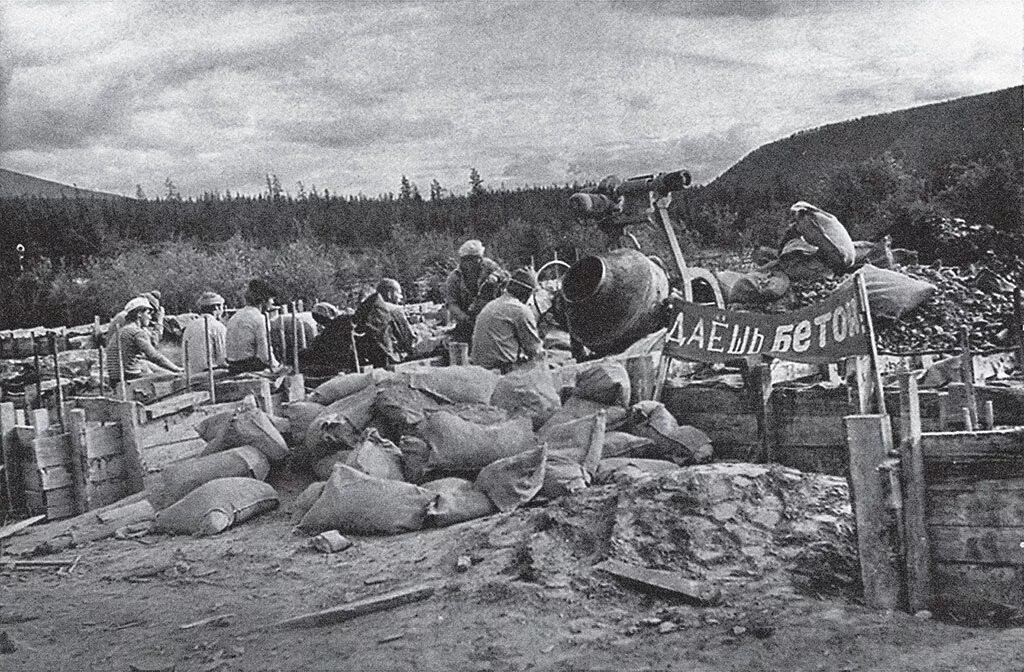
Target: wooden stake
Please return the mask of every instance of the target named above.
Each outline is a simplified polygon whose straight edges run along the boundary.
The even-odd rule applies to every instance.
[[[183,365],[184,375],[185,391],[187,392],[191,390],[191,368],[189,356],[189,345],[187,341],[183,345]]]
[[[205,337],[205,355],[210,401],[211,405],[216,403],[215,383],[213,367],[212,350],[212,346],[210,334],[209,314],[203,314]]]
[[[104,384],[105,370],[104,344],[103,342],[100,317],[97,314],[94,318],[94,324],[93,329],[94,335],[94,339],[97,349],[99,372],[98,378],[100,397],[104,396],[105,390]]]
[[[920,405],[916,378],[910,372],[900,373],[900,407],[901,413],[900,460],[902,479],[904,522],[904,541],[908,607],[911,614],[930,607],[930,552],[926,523],[924,460],[921,445],[921,428]]]
[[[988,400],[984,402],[982,420],[982,429],[991,430],[994,428],[994,404],[992,400]]]
[[[298,374],[299,368],[299,344],[298,339],[299,329],[297,303],[293,301],[290,306],[292,320],[291,325],[292,336],[291,343],[291,349],[293,372]],[[284,355],[287,355],[288,349],[284,348]]]
[[[874,372],[874,382],[877,389],[877,412],[882,415],[887,414],[884,396],[884,389],[878,361],[879,359],[876,338],[870,308],[865,279],[862,274],[856,274],[856,281],[861,309],[864,316],[870,348],[870,356],[871,366]]]
[[[961,354],[960,367],[961,379],[965,386],[967,407],[969,412],[972,426],[978,426],[978,418],[977,405],[974,387],[975,382],[974,378],[973,355],[970,343],[970,327],[964,326],[961,330],[960,336]]]
[[[298,348],[301,349],[306,349],[307,345],[306,334],[304,327],[299,329],[298,337],[299,335]],[[296,303],[298,314],[304,313],[304,302],[300,298]],[[295,371],[298,371],[297,367]]]
[[[758,364],[749,368],[745,377],[748,390],[749,399],[757,420],[758,440],[760,447],[759,463],[774,463],[771,436],[770,419],[771,415],[768,407],[771,394],[771,367],[767,364]]]
[[[273,365],[275,360],[272,343],[271,336],[270,318],[268,313],[264,313],[264,322],[268,356],[267,368],[272,369],[275,367]]]
[[[15,427],[18,423],[17,415],[13,402],[1,402],[0,407],[0,457],[5,465],[4,476],[6,480],[6,488],[8,503],[8,513],[0,510],[0,514],[10,513],[16,516],[25,512],[24,491],[21,471],[22,465],[18,443],[15,436]]]
[[[36,385],[37,395],[34,407],[39,408],[42,401],[42,375],[38,344],[37,339],[37,335],[33,330],[32,337],[34,364],[37,376]]]
[[[1017,353],[1017,371],[1018,375],[1024,375],[1024,300],[1022,300],[1022,291],[1020,287],[1015,287],[1014,292],[1014,318],[1015,338]]]
[[[284,305],[281,305],[279,313],[279,321],[277,330],[281,346],[281,358],[282,362],[287,361],[287,345],[285,319],[286,310]]]
[[[86,411],[82,409],[69,409],[68,419],[69,423],[68,432],[70,436],[72,475],[77,507],[76,515],[90,510],[90,503],[88,497],[86,478],[88,471],[88,451],[86,429]]]
[[[56,386],[56,405],[58,421],[63,432],[65,430],[64,417],[64,397],[61,378],[60,374],[58,348],[55,335],[52,331],[47,334],[48,344],[51,350],[54,364],[54,371]]]
[[[962,421],[964,425],[964,431],[969,432],[974,432],[974,425],[969,408],[965,406],[966,407],[961,407]]]
[[[117,345],[117,351],[118,363],[120,396],[123,401],[128,402],[128,387],[126,379],[125,381],[124,359],[122,346],[120,336],[120,327],[115,325],[114,337]]]

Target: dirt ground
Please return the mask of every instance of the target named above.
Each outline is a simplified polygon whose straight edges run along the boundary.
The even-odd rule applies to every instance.
[[[174,669],[179,671],[320,670],[771,670],[850,672],[856,670],[985,671],[1024,670],[1023,630],[971,628],[895,613],[872,612],[848,599],[777,591],[731,591],[721,606],[700,607],[646,594],[591,568],[603,551],[594,545],[599,517],[578,516],[576,529],[560,528],[551,510],[596,511],[610,486],[588,489],[573,502],[531,508],[448,527],[387,538],[357,538],[353,547],[329,556],[310,549],[306,538],[293,533],[288,508],[305,482],[288,476],[276,480],[283,507],[212,538],[149,536],[136,540],[104,540],[45,559],[76,561],[75,567],[16,569],[0,564],[0,631],[5,631],[17,650],[0,655],[1,670],[97,670]],[[427,600],[330,626],[294,630],[274,626],[282,619],[421,583],[437,587]],[[471,557],[473,565],[461,573],[456,567],[459,556]]]

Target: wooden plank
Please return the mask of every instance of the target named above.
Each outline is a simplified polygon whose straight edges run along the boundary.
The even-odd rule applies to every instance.
[[[46,491],[30,489],[25,490],[26,503],[33,514],[46,513],[47,509],[55,507],[61,508],[67,507],[74,511],[76,504],[74,491],[72,486]]]
[[[118,478],[96,483],[91,483],[87,484],[90,500],[96,506],[105,506],[111,503],[116,502],[129,495],[130,488],[128,481],[122,478]]]
[[[140,492],[145,488],[143,480],[142,444],[140,440],[138,428],[138,412],[136,403],[129,401],[120,403],[119,411],[122,435],[123,454],[125,458],[125,475],[131,492]]]
[[[50,418],[48,409],[44,408],[39,408],[32,411],[30,415],[32,425],[37,437],[42,437],[50,427]]]
[[[924,460],[921,445],[921,429],[920,406],[916,378],[909,372],[900,373],[900,395],[901,431],[899,444],[903,499],[905,564],[906,570],[908,609],[912,614],[929,607],[931,598],[930,587],[930,552],[926,524],[926,510]]]
[[[928,525],[928,534],[934,562],[963,562],[980,564],[1024,566],[1024,549],[1021,545],[1024,541],[1024,527],[956,526]]]
[[[85,476],[88,483],[96,483],[116,479],[123,479],[125,476],[125,457],[119,456],[88,460],[87,469]]]
[[[772,432],[770,410],[771,405],[770,400],[772,389],[770,364],[760,364],[749,368],[745,377],[746,394],[749,407],[753,409],[757,425],[757,438],[760,449],[757,462],[768,463],[774,462]]]
[[[975,432],[943,432],[922,434],[922,449],[929,481],[959,476],[972,475],[981,478],[988,476],[1014,477],[1024,475],[1024,427],[1017,427]]]
[[[228,380],[217,381],[215,390],[218,402],[238,401],[251,394],[255,397],[260,408],[268,413],[272,413],[273,409],[271,400],[270,381],[264,378],[256,379]]]
[[[962,526],[1024,527],[1024,477],[1015,479],[985,480],[943,488],[929,488],[926,493],[927,523],[931,525]]]
[[[776,446],[819,446],[844,445],[845,435],[843,417],[839,416],[796,416],[792,417],[776,417],[772,430],[772,440]]]
[[[693,426],[708,434],[714,445],[727,444],[758,445],[758,426],[756,416],[749,414],[734,415],[716,414],[692,414],[679,423]]]
[[[86,459],[95,459],[115,455],[119,455],[123,452],[122,441],[122,432],[119,424],[109,424],[107,425],[86,427],[87,446]]]
[[[772,389],[771,402],[773,413],[780,417],[799,416],[834,416],[843,417],[850,414],[854,409],[849,402],[849,392],[845,386],[829,387],[814,386],[801,388],[789,387],[777,387]]]
[[[54,436],[48,436],[32,440],[30,451],[36,465],[41,468],[66,464],[71,461],[71,449],[70,438],[67,433]]]
[[[1024,605],[1024,570],[1014,566],[1000,566],[960,563],[935,562],[932,567],[935,590],[934,603],[944,611],[959,611],[963,608],[980,602],[993,604]]]
[[[26,464],[23,470],[23,488],[31,490],[48,491],[62,488],[75,486],[75,477],[70,465],[58,465],[39,468],[33,468]]]
[[[85,410],[66,408],[65,415],[68,425],[71,471],[79,512],[90,510],[85,484],[85,464],[88,457],[88,438],[86,428],[87,423]]]
[[[80,408],[86,411],[86,417],[89,422],[115,422],[119,420],[119,405],[121,401],[102,397],[71,397],[68,403],[76,408]]]
[[[353,602],[345,605],[303,615],[281,621],[274,625],[278,628],[317,627],[339,623],[364,615],[391,609],[426,599],[433,595],[435,591],[434,586],[423,585],[399,590]]]
[[[980,385],[975,387],[975,392],[979,403],[992,402],[994,414],[995,425],[1017,425],[1024,424],[1024,388],[1018,387],[1001,387]]]
[[[854,415],[845,417],[848,442],[851,494],[854,506],[858,546],[865,604],[871,608],[895,610],[900,605],[901,586],[900,569],[894,560],[899,555],[895,553],[890,520],[886,507],[886,494],[879,468],[886,461],[893,446],[888,415]]]
[[[156,420],[163,417],[180,413],[187,410],[193,409],[197,406],[209,400],[209,393],[205,391],[195,391],[171,396],[143,407],[147,422]]]
[[[45,519],[45,515],[37,515],[5,526],[0,529],[0,540],[3,540],[13,536],[32,525]]]
[[[630,582],[637,583],[654,590],[658,594],[684,598],[688,601],[704,606],[711,606],[719,603],[722,597],[721,590],[710,582],[687,579],[676,572],[639,567],[615,560],[606,560],[597,564],[594,568]]]
[[[5,466],[4,475],[8,500],[8,513],[18,517],[26,511],[23,494],[23,490],[20,486],[22,481],[21,468],[21,461],[18,457],[19,450],[15,430],[17,418],[16,411],[12,402],[1,402],[0,407],[0,452],[0,458]]]

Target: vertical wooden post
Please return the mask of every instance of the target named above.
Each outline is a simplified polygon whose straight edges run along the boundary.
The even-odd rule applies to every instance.
[[[974,424],[971,413],[969,408],[965,406],[961,408],[962,421],[964,425],[964,431],[969,432],[973,432],[975,429]]]
[[[213,367],[212,346],[210,335],[209,315],[203,314],[205,337],[205,356],[207,371],[207,376],[209,391],[210,401],[211,405],[216,403],[215,383]]]
[[[982,429],[991,430],[994,428],[994,402],[991,400],[986,400],[983,407],[982,422]]]
[[[270,381],[264,377],[259,380],[259,391],[255,396],[259,406],[268,414],[274,414],[271,390]]]
[[[189,356],[189,344],[186,340],[183,344],[183,363],[185,391],[190,393],[191,389],[191,366]]]
[[[64,397],[59,366],[59,356],[56,336],[52,331],[47,334],[48,344],[52,353],[54,365],[54,372],[56,387],[56,394],[55,399],[58,421],[63,432],[65,430],[64,407]]]
[[[120,327],[115,325],[114,332],[114,338],[116,343],[117,349],[119,379],[118,386],[119,395],[124,402],[128,402],[128,385],[125,379],[124,358],[122,345],[120,335]]]
[[[8,512],[14,516],[21,516],[25,511],[23,480],[21,470],[21,462],[18,453],[14,427],[17,423],[17,416],[13,402],[1,402],[0,407],[0,447],[2,454],[8,499]]]
[[[748,399],[757,421],[759,449],[758,462],[767,463],[774,462],[773,448],[771,438],[770,415],[768,406],[771,394],[771,365],[760,363],[748,368],[745,378],[745,384],[747,388]]]
[[[271,369],[275,368],[274,363],[276,359],[274,354],[271,333],[270,318],[268,313],[264,313],[264,325],[268,356],[267,368]],[[282,308],[282,317],[283,315],[283,306]],[[283,316],[282,318],[282,325],[283,323]]]
[[[961,330],[960,336],[961,352],[960,369],[961,379],[966,388],[966,407],[970,415],[971,424],[976,427],[978,424],[978,419],[977,406],[974,387],[974,376],[973,355],[970,342],[970,328],[965,326]]]
[[[137,405],[134,401],[123,401],[117,404],[116,414],[121,426],[123,455],[127,471],[126,478],[131,495],[144,489],[143,475],[144,471],[142,459],[142,442],[139,431]]]
[[[889,416],[882,414],[849,416],[845,417],[850,465],[851,498],[854,504],[858,547],[865,604],[871,608],[892,610],[899,607],[901,590],[899,563],[893,560],[899,556],[893,552],[894,542],[886,506],[886,489],[879,469],[886,461],[893,446]]]
[[[91,503],[88,496],[88,489],[86,480],[88,473],[88,452],[86,428],[86,411],[82,409],[75,409],[67,408],[66,413],[68,424],[67,430],[70,439],[73,485],[77,507],[77,513],[83,513],[91,509]]]
[[[100,318],[97,314],[95,317],[94,315],[93,332],[94,342],[97,348],[98,368],[99,366],[98,379],[100,397],[104,396],[105,390],[104,381],[105,371],[104,344],[102,336],[102,328]]]
[[[653,391],[655,384],[656,366],[651,354],[645,354],[625,359],[623,363],[629,376],[631,384],[630,405],[653,398]]]
[[[305,398],[305,389],[304,376],[298,372],[288,378],[288,402],[303,401]]]
[[[869,358],[865,356],[858,356],[854,358],[854,382],[858,399],[858,410],[860,414],[865,415],[869,413],[871,404],[872,388],[871,366]]]
[[[870,361],[874,374],[874,380],[877,396],[877,413],[883,415],[887,414],[884,396],[884,388],[880,370],[876,338],[864,276],[856,273],[856,281],[861,308],[865,321],[870,350]]]
[[[299,343],[298,336],[300,328],[298,320],[297,302],[292,302],[290,306],[291,314],[291,329],[292,333],[291,346],[292,364],[294,373],[298,373],[299,367]],[[284,354],[288,355],[288,349],[284,347]]]
[[[938,417],[939,431],[947,431],[950,425],[950,415],[949,392],[937,392],[938,410]]]
[[[277,329],[281,350],[281,358],[282,362],[287,361],[287,337],[285,321],[286,310],[284,304],[280,308]]]
[[[901,413],[900,460],[902,474],[906,573],[908,606],[911,613],[929,608],[930,602],[930,558],[929,543],[925,521],[926,512],[925,495],[924,462],[921,444],[921,428],[920,405],[916,378],[909,372],[900,374]]]
[[[35,405],[34,403],[35,408],[38,408],[42,402],[42,375],[40,358],[36,331],[31,332],[34,363],[36,374],[36,387],[37,395]]]
[[[297,349],[306,349],[307,345],[307,339],[304,324],[300,326],[298,334],[299,339]],[[296,317],[304,312],[304,302],[300,298],[296,303],[298,313]]]

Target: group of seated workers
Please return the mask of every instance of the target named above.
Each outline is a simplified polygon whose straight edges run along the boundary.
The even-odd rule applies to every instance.
[[[276,370],[296,356],[303,372],[313,376],[329,376],[361,366],[392,368],[412,352],[416,339],[403,307],[403,288],[395,279],[385,278],[376,285],[376,291],[363,299],[352,313],[345,313],[330,303],[318,302],[311,308],[311,322],[301,316],[280,314],[271,320],[279,293],[265,279],[251,279],[245,293],[245,305],[224,322],[225,298],[213,291],[204,292],[197,301],[198,317],[187,324],[181,334],[190,372],[225,369],[232,374]],[[459,265],[447,278],[444,285],[445,304],[450,316],[449,339],[470,345],[470,362],[503,373],[543,355],[536,313],[528,303],[538,285],[534,271],[523,267],[510,274],[484,255],[484,245],[478,240],[467,240],[459,249]],[[183,369],[158,349],[165,319],[158,291],[150,291],[131,299],[112,321],[106,336],[107,372],[111,381],[130,380],[148,375],[180,373]],[[305,338],[297,344],[294,340],[300,329]]]

